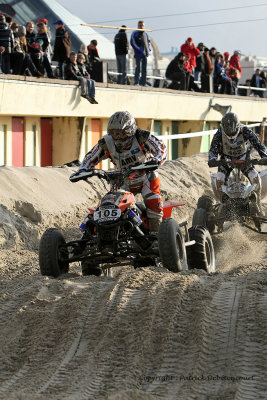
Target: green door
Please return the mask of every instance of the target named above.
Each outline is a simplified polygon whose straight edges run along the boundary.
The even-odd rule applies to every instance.
[[[202,141],[201,152],[208,152],[210,147],[210,135],[205,135],[202,137]],[[205,120],[204,126],[204,130],[206,131],[210,130],[210,123],[206,121]]]
[[[162,125],[160,120],[154,120],[154,134],[155,136],[163,134],[161,132],[161,129]]]

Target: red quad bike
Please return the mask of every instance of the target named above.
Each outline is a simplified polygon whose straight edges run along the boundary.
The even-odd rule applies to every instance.
[[[50,228],[45,231],[40,241],[39,252],[39,260],[40,270],[42,275],[57,277],[61,274],[68,272],[70,263],[80,261],[83,275],[99,275],[107,269],[116,266],[131,265],[135,267],[156,266],[162,266],[173,272],[179,272],[194,268],[204,269],[209,273],[215,272],[215,259],[213,243],[209,232],[205,227],[195,226],[188,229],[186,221],[179,224],[171,217],[173,207],[181,206],[185,204],[177,201],[164,201],[164,213],[163,220],[160,225],[158,235],[151,233],[148,229],[145,203],[136,201],[133,193],[122,188],[125,180],[129,179],[136,188],[142,183],[142,177],[147,171],[157,168],[143,164],[140,166],[132,167],[130,171],[106,171],[98,169],[94,169],[73,174],[71,178],[73,182],[89,179],[94,176],[107,181],[111,186],[109,191],[105,194],[96,208],[90,207],[89,213],[80,226],[82,236],[78,239],[66,242],[62,234],[58,229]],[[184,227],[184,235],[180,229]]]

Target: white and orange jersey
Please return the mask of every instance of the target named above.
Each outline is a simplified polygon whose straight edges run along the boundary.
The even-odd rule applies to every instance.
[[[108,158],[110,158],[114,165],[119,169],[127,169],[133,166],[141,164],[152,159],[157,160],[160,166],[164,163],[167,157],[167,149],[163,142],[158,139],[148,131],[139,129],[137,129],[130,149],[124,150],[120,152],[116,149],[114,142],[111,136],[107,134],[101,139],[99,141],[86,155],[80,166],[80,169],[89,168],[96,166],[100,162]]]

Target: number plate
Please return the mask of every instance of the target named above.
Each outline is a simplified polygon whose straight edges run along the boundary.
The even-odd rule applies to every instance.
[[[105,222],[114,221],[119,219],[121,215],[121,211],[120,208],[115,205],[109,205],[107,206],[102,206],[98,207],[96,211],[94,213],[94,221],[99,222],[97,223]]]

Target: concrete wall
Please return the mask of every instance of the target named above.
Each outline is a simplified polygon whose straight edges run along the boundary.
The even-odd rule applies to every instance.
[[[232,106],[232,111],[238,114],[243,123],[260,122],[267,116],[267,100],[258,98],[221,95],[176,91],[165,89],[104,84],[96,83],[96,97],[99,104],[93,105],[80,96],[80,89],[77,82],[57,80],[41,79],[30,77],[20,77],[0,75],[0,90],[1,94],[0,109],[0,164],[4,156],[7,165],[12,165],[12,117],[24,116],[24,136],[25,140],[24,153],[25,165],[40,165],[40,117],[51,117],[53,130],[53,165],[60,165],[76,159],[82,159],[95,141],[96,136],[92,131],[92,119],[100,119],[101,136],[106,134],[108,119],[114,112],[126,110],[130,111],[136,119],[139,128],[154,131],[154,121],[161,121],[161,135],[167,135],[172,134],[172,121],[178,121],[178,132],[183,133],[201,131],[207,126],[211,129],[216,129],[222,116],[220,112],[214,110],[211,106],[217,103],[223,106]],[[170,140],[164,141],[168,147],[168,159],[172,154],[172,146],[178,146],[178,157],[191,155],[206,150],[211,138],[206,136],[189,139],[182,139],[175,143]],[[104,160],[102,167],[109,168],[109,162]],[[1,148],[5,142],[5,152]]]

